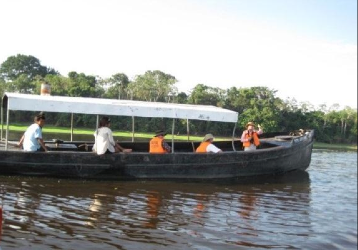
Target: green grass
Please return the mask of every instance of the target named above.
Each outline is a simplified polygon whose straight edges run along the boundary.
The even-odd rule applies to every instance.
[[[66,127],[45,126],[43,129],[43,133],[60,134],[65,134],[69,135],[71,132],[70,128]],[[74,134],[77,135],[93,135],[94,133],[94,128],[93,130],[86,128],[77,128],[75,129],[74,130]],[[15,124],[17,125],[11,125],[9,126],[10,132],[23,132],[27,130],[28,125],[19,125]],[[126,131],[114,131],[113,134],[114,136],[131,138],[132,136],[132,132]],[[148,139],[153,138],[154,132],[152,133],[143,133],[135,132],[135,138],[137,138]],[[175,135],[174,138],[176,140],[187,140],[187,135]],[[190,140],[193,141],[201,141],[203,138],[203,136],[190,136]],[[231,138],[218,137],[215,139],[222,140],[231,140]],[[167,139],[171,138],[171,134],[167,134]],[[4,126],[4,129],[6,129],[6,126]]]
[[[317,142],[315,142],[313,146],[314,149],[328,149],[345,150],[352,150],[357,151],[357,145],[343,144],[332,144]]]

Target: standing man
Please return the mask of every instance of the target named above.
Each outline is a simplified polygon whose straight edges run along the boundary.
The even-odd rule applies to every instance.
[[[35,116],[34,120],[34,124],[28,127],[26,131],[20,140],[18,144],[19,147],[23,147],[24,152],[25,151],[43,151],[48,152],[42,137],[42,129],[45,124],[45,115],[41,112],[39,115]]]
[[[171,151],[171,147],[165,142],[164,138],[166,134],[164,131],[160,130],[161,131],[157,131],[156,134],[152,140],[150,140],[149,144],[150,148],[149,152],[152,153],[163,154],[172,152]]]
[[[253,122],[249,122],[246,126],[247,129],[243,132],[241,139],[242,144],[243,142],[244,150],[247,151],[256,150],[257,146],[261,145],[260,144],[259,138],[258,135],[260,135],[264,132],[263,131],[260,125],[258,125],[259,131],[255,130],[255,125]]]

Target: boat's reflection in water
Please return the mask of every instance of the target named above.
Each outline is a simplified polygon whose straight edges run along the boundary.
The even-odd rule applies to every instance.
[[[221,249],[235,249],[240,245],[260,248],[281,247],[289,247],[291,243],[282,237],[282,232],[295,237],[307,237],[310,232],[311,223],[309,214],[310,200],[310,180],[307,172],[293,172],[280,176],[247,179],[242,181],[199,182],[147,181],[115,182],[97,181],[58,180],[43,178],[0,177],[1,201],[4,210],[5,222],[3,230],[2,245],[4,249],[52,249],[61,248],[65,249],[86,248],[120,249],[124,246],[130,245],[137,249],[159,249],[169,247],[176,249],[198,248]],[[276,237],[279,232],[282,238]]]

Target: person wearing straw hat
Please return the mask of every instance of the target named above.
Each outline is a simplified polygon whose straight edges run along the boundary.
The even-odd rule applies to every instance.
[[[171,147],[166,143],[164,137],[168,134],[163,131],[164,130],[160,130],[156,132],[156,134],[153,139],[150,140],[149,145],[149,151],[150,153],[161,154],[170,153],[171,151]]]
[[[259,124],[258,126],[259,130],[255,130],[256,124],[255,126],[254,122],[248,122],[246,125],[246,129],[243,133],[241,137],[241,141],[243,144],[244,150],[247,151],[256,150],[260,143],[258,135],[261,135],[263,132],[262,128]]]
[[[217,153],[222,152],[222,150],[218,148],[214,145],[212,143],[214,140],[214,136],[211,134],[206,134],[203,140],[199,146],[196,150],[197,153]]]
[[[132,152],[132,149],[126,149],[122,147],[116,142],[115,142],[112,134],[112,130],[110,129],[111,121],[109,117],[102,117],[99,123],[99,127],[94,134],[95,138],[95,143],[93,146],[93,150],[96,154],[100,155],[105,154],[119,153],[120,152],[128,153]]]

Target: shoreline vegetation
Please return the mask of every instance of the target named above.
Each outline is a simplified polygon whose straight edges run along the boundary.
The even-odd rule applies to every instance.
[[[344,150],[348,150],[357,151],[357,145],[343,144],[331,144],[319,142],[314,142],[314,149],[321,149]],[[43,128],[43,133],[63,134],[70,135],[70,128],[64,127],[55,127],[50,125]],[[87,128],[75,128],[74,131],[74,135],[93,135],[94,132],[95,131]],[[19,132],[19,133],[23,132],[27,129],[28,125],[10,125],[10,132]],[[135,138],[140,139],[149,139],[153,137],[153,133],[145,133],[135,132]],[[126,131],[120,131],[118,132],[114,132],[113,135],[119,137],[123,137],[132,138],[132,132]],[[203,136],[190,135],[190,141],[202,141]],[[174,135],[175,140],[186,140],[188,139],[187,135]],[[231,140],[231,138],[225,137],[216,137],[217,140]],[[4,129],[6,129],[6,125],[4,125]],[[171,137],[168,133],[168,138]]]
[[[344,144],[357,144],[357,108],[348,106],[342,107],[337,103],[330,106],[324,103],[316,106],[308,102],[299,102],[293,96],[283,99],[277,96],[277,90],[264,86],[259,85],[250,87],[234,86],[227,88],[209,86],[204,83],[198,83],[186,92],[179,91],[177,77],[159,70],[148,70],[131,79],[123,72],[117,72],[110,76],[104,78],[74,71],[69,71],[67,75],[61,75],[56,69],[42,65],[39,59],[31,55],[18,54],[8,57],[0,66],[0,91],[1,97],[5,92],[18,93],[41,94],[41,87],[50,86],[52,96],[96,98],[111,100],[133,100],[151,103],[156,102],[193,105],[208,105],[237,112],[240,116],[237,127],[243,129],[249,121],[254,121],[264,127],[266,131],[278,131],[283,127],[287,131],[294,131],[300,129],[315,129],[315,141]],[[72,119],[74,128],[94,128],[96,121],[95,115],[85,114],[75,114],[73,121],[70,112],[55,112],[48,116],[48,121],[59,126],[70,128]],[[204,121],[192,121],[189,125],[192,136],[203,136],[208,132],[228,138],[233,135],[229,133],[232,124],[220,124],[216,122],[209,124]],[[135,124],[140,126],[140,131],[150,132],[155,131],[159,127],[167,127],[167,132],[171,131],[172,120],[152,117],[139,117],[135,119]],[[31,121],[36,113],[42,111],[31,112],[23,110],[11,112],[11,125],[24,125]],[[118,115],[113,116],[114,131],[125,131],[130,133],[132,129],[130,118]],[[175,119],[175,129],[182,135],[186,134],[187,126],[186,119]],[[82,135],[77,138],[86,137],[89,135]]]

